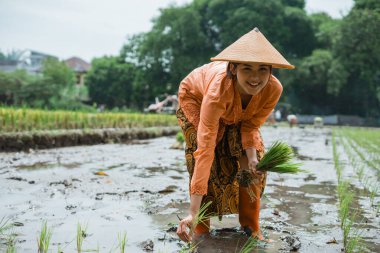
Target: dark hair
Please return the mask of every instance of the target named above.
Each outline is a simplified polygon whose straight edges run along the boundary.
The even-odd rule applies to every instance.
[[[234,73],[233,75],[230,69],[231,64],[233,67],[234,68],[236,69],[239,64],[240,63],[232,62],[228,62],[227,67],[226,74],[227,78],[234,79],[232,78],[236,78],[235,77]],[[269,66],[270,70],[270,74],[272,74],[272,65],[266,65]]]
[[[226,74],[227,72],[227,78],[233,79],[235,76],[231,71],[230,68],[231,64],[236,70],[236,68],[239,63],[232,62],[228,62],[227,67]]]

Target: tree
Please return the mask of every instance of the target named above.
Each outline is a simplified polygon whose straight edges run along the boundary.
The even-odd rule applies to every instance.
[[[337,19],[334,19],[328,15],[329,14],[322,12],[318,12],[320,13],[315,13],[310,15],[310,17],[312,24],[313,30],[316,40],[316,47],[319,48],[327,49],[332,50],[333,46],[336,41],[336,34],[339,28],[340,23],[341,25],[341,20]]]
[[[53,58],[47,58],[43,63],[41,75],[31,76],[27,79],[28,81],[22,83],[20,90],[15,95],[18,99],[17,104],[26,104],[33,107],[62,108],[66,108],[70,109],[73,108],[73,103],[77,102],[73,96],[66,91],[70,90],[75,84],[75,74],[65,63]]]
[[[23,86],[24,86],[31,81],[31,77],[29,76],[25,70],[17,70],[12,73],[10,73],[0,72],[0,103],[3,104],[10,105],[15,104],[19,104],[21,99],[20,98],[20,94],[19,94],[21,91]]]
[[[123,48],[121,54],[127,61],[138,62],[137,64],[144,73],[141,81],[143,86],[149,86],[146,90],[150,91],[149,99],[153,99],[156,95],[168,92],[172,93],[176,91],[179,83],[182,78],[194,68],[206,62],[211,52],[214,52],[212,43],[209,41],[202,25],[202,17],[191,6],[177,7],[173,6],[161,10],[161,15],[153,21],[153,27],[151,31],[131,38]]]
[[[335,109],[335,101],[337,100],[339,93],[347,78],[347,74],[340,63],[335,60],[331,52],[326,50],[317,49],[309,56],[297,62],[297,69],[292,73],[287,73],[283,71],[285,79],[283,79],[284,87],[284,94],[291,100],[289,101],[293,106],[293,111],[300,113],[325,114],[334,113]]]
[[[334,48],[334,53],[349,74],[346,82],[340,94],[340,103],[339,110],[343,113],[353,113],[368,117],[380,117],[380,72],[379,68],[380,60],[379,56],[380,54],[380,12],[378,8],[372,9],[363,8],[363,6],[372,6],[373,1],[356,1],[356,4],[351,12],[343,19],[336,45]]]
[[[355,4],[353,8],[354,12],[356,10],[366,10],[364,9],[371,10],[377,12],[379,12],[380,10],[380,2],[377,0],[354,0]]]
[[[283,39],[280,40],[284,49],[286,55],[291,58],[300,58],[311,54],[311,53],[316,47],[316,40],[312,26],[311,19],[307,15],[305,10],[295,7],[285,7],[284,26],[284,30],[287,32]]]
[[[125,61],[119,57],[102,57],[104,58],[99,58],[92,61],[92,67],[86,78],[86,84],[89,88],[89,95],[92,101],[98,104],[103,104],[110,108],[116,107],[131,106],[131,100],[135,66],[130,63],[125,63]]]

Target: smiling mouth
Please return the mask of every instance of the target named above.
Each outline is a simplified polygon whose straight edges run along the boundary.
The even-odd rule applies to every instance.
[[[253,83],[247,82],[248,85],[252,87],[256,87],[260,85],[260,83]]]

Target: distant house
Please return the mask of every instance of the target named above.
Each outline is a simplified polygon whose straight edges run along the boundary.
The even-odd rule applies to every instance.
[[[91,65],[82,59],[77,57],[72,57],[64,61],[68,67],[70,67],[76,74],[76,84],[79,86],[83,86],[85,77],[91,66]]]
[[[18,69],[25,69],[28,73],[33,74],[37,74],[41,72],[43,64],[43,61],[48,58],[53,58],[58,60],[58,58],[54,56],[47,54],[28,49],[23,51],[22,51],[17,55],[17,59],[12,59],[0,61],[0,71],[8,72],[12,72]]]

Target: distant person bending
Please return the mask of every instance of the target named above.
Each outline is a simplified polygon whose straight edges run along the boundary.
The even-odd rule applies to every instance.
[[[296,115],[292,114],[291,114],[287,116],[287,120],[289,124],[290,127],[296,126],[298,122],[297,117]]]
[[[180,221],[177,233],[182,240],[189,241],[193,235],[189,234],[186,228],[192,225],[195,217],[202,203],[212,203],[207,210],[208,214],[221,217],[226,214],[239,214],[239,221],[244,231],[259,239],[263,239],[260,231],[259,220],[260,198],[265,186],[266,174],[256,170],[256,166],[264,153],[264,146],[259,129],[276,105],[282,92],[282,86],[277,78],[272,75],[272,68],[294,68],[271,44],[256,27],[232,44],[211,60],[213,61],[194,70],[181,82],[179,89],[179,109],[176,113],[186,141],[186,158],[187,166],[190,176],[190,207],[188,216]],[[236,176],[240,170],[250,170],[253,174],[255,183],[250,186],[254,193],[254,200],[250,198],[246,187],[240,186]],[[194,229],[195,234],[209,233],[210,219],[206,221],[197,225]]]

